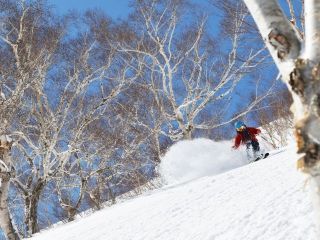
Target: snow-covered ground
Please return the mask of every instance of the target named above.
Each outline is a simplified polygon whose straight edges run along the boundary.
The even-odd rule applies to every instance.
[[[152,240],[247,240],[274,240],[278,239],[303,240],[311,240],[316,239],[314,235],[315,228],[312,222],[312,207],[309,195],[309,191],[305,184],[305,177],[296,170],[296,161],[298,157],[295,153],[295,148],[293,144],[285,148],[272,151],[269,158],[250,164],[246,164],[242,154],[230,151],[230,142],[214,143],[208,140],[201,139],[190,142],[180,143],[170,150],[164,159],[160,171],[166,179],[167,184],[161,188],[144,194],[133,199],[123,202],[67,224],[48,230],[36,235],[33,239],[54,240]]]

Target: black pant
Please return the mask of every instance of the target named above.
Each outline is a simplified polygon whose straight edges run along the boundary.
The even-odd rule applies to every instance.
[[[252,140],[246,143],[247,150],[249,147],[250,149],[250,145],[252,145],[253,151],[256,152],[260,150],[259,142],[254,140]]]

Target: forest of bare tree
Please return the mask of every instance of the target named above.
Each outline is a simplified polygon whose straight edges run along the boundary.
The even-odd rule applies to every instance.
[[[55,13],[44,0],[0,0],[0,160],[1,191],[0,198],[0,227],[10,240],[29,236],[59,221],[73,221],[76,215],[88,209],[99,209],[109,204],[114,204],[121,195],[128,192],[139,193],[139,187],[152,186],[152,179],[157,177],[156,168],[167,148],[177,141],[199,137],[207,137],[215,140],[228,139],[233,135],[232,124],[236,119],[244,119],[259,126],[281,118],[291,121],[291,116],[288,110],[291,101],[287,91],[279,78],[257,29],[244,4],[240,1],[224,0],[211,1],[210,9],[197,8],[192,2],[176,0],[132,0],[132,13],[124,20],[115,20],[109,17],[101,10],[88,10],[84,14],[70,13],[62,16]],[[217,29],[213,29],[212,21]]]

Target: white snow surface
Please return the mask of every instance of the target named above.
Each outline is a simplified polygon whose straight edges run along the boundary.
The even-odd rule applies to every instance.
[[[283,149],[271,151],[269,157],[254,163],[245,165],[241,156],[227,150],[231,143],[215,143],[203,139],[178,144],[172,148],[164,159],[164,166],[161,166],[163,174],[167,176],[166,180],[168,184],[159,189],[148,192],[138,197],[112,206],[91,215],[37,234],[33,239],[38,240],[171,240],[284,240],[316,240],[313,220],[313,212],[310,195],[305,176],[297,171],[296,166],[297,155],[294,144]],[[190,161],[199,161],[195,163]]]

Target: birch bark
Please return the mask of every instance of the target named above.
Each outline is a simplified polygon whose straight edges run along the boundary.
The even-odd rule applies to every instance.
[[[20,238],[15,231],[12,224],[9,208],[8,203],[9,186],[10,184],[11,174],[10,170],[7,166],[11,166],[11,159],[10,152],[12,144],[12,140],[6,135],[2,135],[0,138],[0,157],[2,161],[6,168],[1,168],[0,175],[1,179],[0,192],[0,226],[3,231],[9,240],[15,240]]]
[[[292,110],[294,117],[296,138],[298,150],[298,153],[303,153],[303,157],[298,162],[298,168],[311,176],[311,185],[313,189],[313,199],[315,210],[318,233],[318,239],[320,236],[320,20],[320,0],[310,0],[305,2],[305,24],[306,30],[304,42],[300,39],[294,26],[287,19],[276,0],[244,0],[255,21],[264,40],[277,66],[293,97],[294,103]],[[305,52],[302,48],[303,44],[305,47]]]

